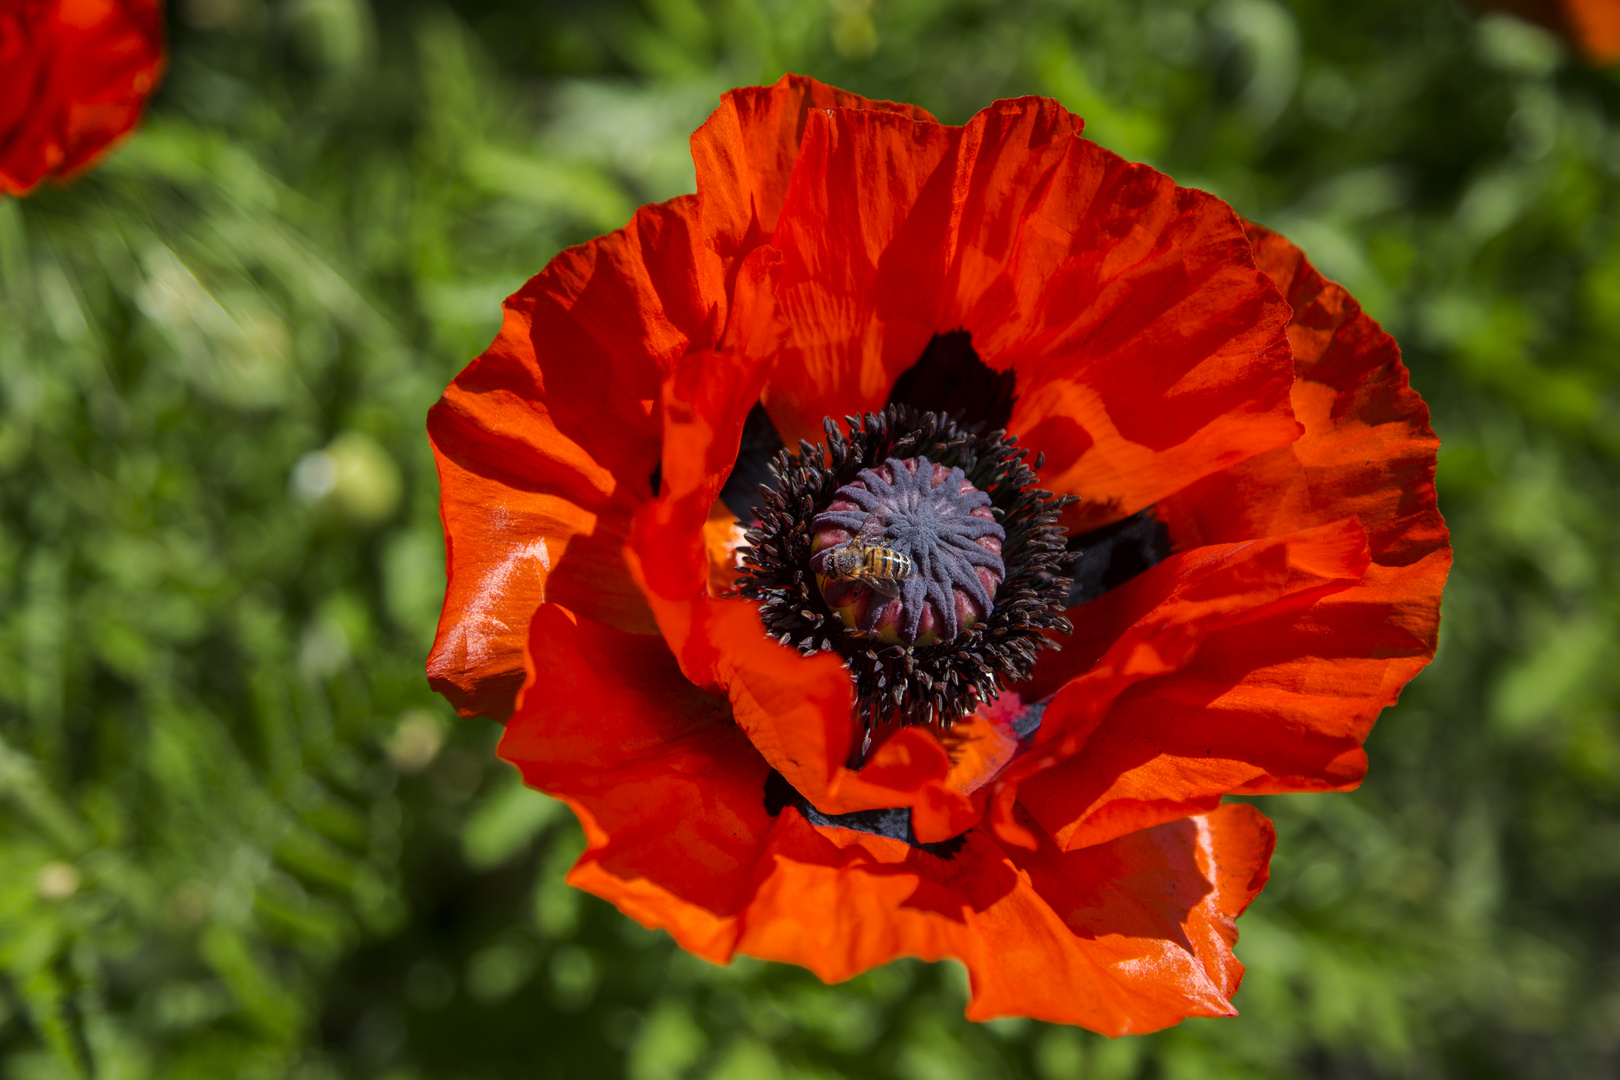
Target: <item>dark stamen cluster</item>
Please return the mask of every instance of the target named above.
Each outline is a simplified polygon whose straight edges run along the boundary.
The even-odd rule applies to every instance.
[[[800,441],[798,454],[783,449],[770,464],[774,486],[761,485],[756,526],[748,531],[739,591],[758,602],[768,633],[805,654],[832,650],[844,659],[855,681],[857,712],[868,730],[893,723],[919,723],[947,727],[998,696],[1004,686],[1029,678],[1039,649],[1059,647],[1045,632],[1069,633],[1073,629],[1062,613],[1070,582],[1064,571],[1066,534],[1056,523],[1060,510],[1074,500],[1032,487],[1042,459],[1026,464],[1027,453],[1002,431],[985,432],[962,427],[940,414],[892,404],[881,413],[846,418],[847,435],[828,417],[824,448]],[[988,495],[995,518],[1006,532],[1001,551],[1006,575],[994,598],[994,610],[950,640],[928,645],[888,645],[850,633],[821,597],[810,566],[813,523],[843,487],[887,460],[919,457],[958,469],[974,487]]]

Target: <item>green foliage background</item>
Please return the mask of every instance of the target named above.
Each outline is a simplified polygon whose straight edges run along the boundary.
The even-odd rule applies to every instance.
[[[587,6],[540,0],[175,0],[172,69],[141,132],[99,170],[71,187],[0,205],[0,1074],[20,1080],[178,1078],[825,1078],[1614,1077],[1620,1069],[1620,396],[1620,84],[1526,24],[1437,0],[610,0]],[[799,970],[747,961],[713,969],[560,882],[582,840],[570,817],[493,762],[493,726],[455,720],[421,675],[443,583],[425,408],[498,326],[500,300],[563,246],[619,226],[636,205],[692,188],[685,138],[729,85],[772,81],[785,69],[925,107],[956,123],[998,95],[1052,94],[1086,117],[1090,136],[1289,234],[1397,335],[1445,442],[1439,484],[1457,549],[1439,658],[1377,726],[1369,783],[1354,795],[1261,799],[1281,831],[1272,884],[1242,922],[1243,1016],[1116,1042],[1034,1022],[965,1023],[960,970],[905,961],[831,989]]]

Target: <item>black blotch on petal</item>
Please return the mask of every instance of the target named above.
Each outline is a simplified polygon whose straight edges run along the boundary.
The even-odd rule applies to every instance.
[[[1155,516],[1151,506],[1122,520],[1070,539],[1067,545],[1068,551],[1078,553],[1068,568],[1073,580],[1066,602],[1070,608],[1092,599],[1124,583],[1162,561],[1171,553],[1168,530]]]
[[[877,809],[838,815],[823,814],[805,799],[779,772],[772,770],[766,778],[763,802],[767,813],[774,817],[791,806],[813,825],[824,828],[844,828],[899,840],[941,858],[949,858],[955,855],[965,843],[965,836],[958,836],[942,842],[925,843],[918,841],[912,829],[910,808]]]
[[[796,806],[803,801],[801,796],[785,779],[779,772],[773,769],[767,777],[764,789],[764,807],[769,816],[776,817],[788,806]]]
[[[661,487],[661,461],[655,465],[648,478],[650,487],[652,494],[655,498],[659,495]]]
[[[918,360],[897,379],[888,400],[889,405],[908,404],[920,410],[939,412],[955,418],[965,426],[983,424],[986,430],[1004,429],[1008,424],[1016,397],[1016,374],[1011,370],[997,373],[982,361],[973,347],[968,331],[957,330],[934,335]]]
[[[1013,729],[1021,741],[1029,741],[1040,727],[1047,702],[1040,702],[1026,708],[1012,723]]]
[[[760,485],[775,488],[775,481],[768,464],[783,447],[783,443],[762,405],[756,403],[747,416],[740,443],[738,457],[732,471],[720,493],[720,500],[745,526],[754,519],[753,507],[760,502],[759,489]]]

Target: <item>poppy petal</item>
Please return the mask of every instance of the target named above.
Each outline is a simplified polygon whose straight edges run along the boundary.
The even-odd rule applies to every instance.
[[[903,954],[934,960],[955,956],[969,969],[972,992],[966,1015],[977,1021],[1010,1014],[1081,1025],[1112,1035],[1158,1030],[1190,1016],[1228,1016],[1242,969],[1231,953],[1235,919],[1263,886],[1274,838],[1268,821],[1249,805],[1235,805],[1082,852],[1060,853],[1047,842],[1034,854],[1003,850],[981,830],[972,831],[957,854],[945,860],[886,838],[842,829],[813,829],[795,812],[786,812],[768,847],[770,873],[761,880],[746,914],[738,948],[747,954],[806,965],[827,981],[837,981]]]
[[[974,991],[967,1013],[975,1020],[1016,1013],[1118,1034],[1166,1027],[1189,1015],[1229,1015],[1241,968],[1231,954],[1235,920],[1264,883],[1273,837],[1267,821],[1251,807],[1238,805],[1068,855],[1046,843],[1033,855],[1009,854],[976,829],[954,856],[945,859],[869,833],[811,827],[795,810],[769,816],[761,798],[769,771],[725,715],[725,703],[691,687],[658,637],[614,630],[547,603],[533,619],[528,655],[533,675],[503,736],[499,754],[519,768],[526,782],[566,800],[586,828],[587,848],[568,880],[611,901],[644,925],[666,928],[688,950],[722,964],[736,952],[803,964],[833,982],[903,955],[960,959],[968,966]]]
[[[1080,128],[1079,120],[1046,98],[997,103],[962,127],[950,127],[879,112],[834,109],[811,114],[773,242],[786,256],[777,301],[793,326],[793,337],[766,390],[765,405],[785,441],[819,441],[824,416],[858,415],[881,408],[897,378],[920,357],[935,334],[959,328],[943,324],[950,300],[946,283],[954,260],[961,205],[977,173],[1018,172],[1036,179]]]
[[[736,593],[736,582],[741,569],[739,553],[746,544],[745,530],[739,518],[720,500],[713,505],[703,527],[703,541],[709,564],[708,589],[711,595],[720,596]]]
[[[728,313],[716,262],[702,250],[694,196],[640,209],[626,228],[563,253],[506,302],[504,328],[489,349],[465,369],[430,412],[428,424],[440,473],[448,575],[446,599],[428,669],[430,680],[465,715],[483,714],[505,719],[523,677],[522,649],[529,618],[540,603],[550,599],[608,624],[649,632],[654,627],[641,595],[624,571],[620,553],[636,507],[648,500],[660,458],[660,417],[655,409],[664,377],[679,357],[711,346]]]
[[[1240,218],[1213,196],[1181,188],[1147,166],[1130,164],[1077,136],[1080,123],[1053,101],[1022,99],[993,104],[961,128],[922,124],[882,112],[830,110],[810,117],[773,242],[785,255],[777,300],[794,331],[766,389],[765,404],[784,440],[819,440],[823,416],[858,415],[882,407],[896,381],[943,331],[965,330],[979,359],[995,370],[1017,372],[1017,398],[1009,428],[1046,457],[1045,484],[1083,498],[1072,527],[1087,530],[1127,515],[1221,467],[1297,438],[1288,395],[1294,371],[1284,330],[1289,311],[1269,278],[1258,269]]]
[[[667,928],[684,948],[717,962],[729,960],[736,940],[738,915],[748,900],[752,878],[772,822],[761,799],[768,770],[729,718],[725,701],[700,692],[687,681],[660,636],[629,633],[584,619],[556,604],[544,604],[534,616],[527,644],[531,678],[503,735],[499,755],[519,768],[526,783],[565,800],[581,819],[588,846],[569,876],[570,883],[604,897],[647,925]]]
[[[1019,799],[1066,848],[1097,842],[1215,805],[1224,793],[1346,789],[1358,785],[1367,765],[1361,745],[1380,712],[1434,655],[1441,592],[1452,556],[1433,487],[1436,445],[1423,401],[1411,390],[1395,344],[1340,287],[1322,278],[1287,240],[1255,228],[1256,251],[1297,312],[1289,334],[1299,361],[1293,405],[1307,432],[1299,441],[1216,474],[1158,504],[1176,546],[1234,543],[1291,530],[1327,529],[1348,511],[1365,531],[1367,565],[1346,588],[1300,593],[1206,636],[1184,666],[1122,692],[1077,757],[1019,787]]]
[[[987,109],[968,126],[984,123],[982,141],[956,222],[949,305],[940,323],[968,329],[979,353],[995,367],[1017,372],[1018,398],[1008,429],[1048,459],[1042,482],[1083,501],[1069,519],[1073,530],[1088,530],[1125,516],[1224,464],[1291,441],[1299,434],[1287,406],[1293,368],[1283,331],[1289,311],[1248,250],[1241,221],[1225,203],[1074,136],[1044,144],[1025,135],[1030,109]]]
[[[1066,847],[1082,846],[1216,805],[1224,793],[1342,790],[1355,787],[1367,770],[1362,745],[1378,713],[1429,660],[1415,640],[1401,646],[1388,620],[1388,602],[1401,592],[1366,580],[1300,610],[1283,610],[1208,636],[1193,661],[1171,676],[1124,691],[1079,755],[1019,787],[1019,803],[1054,829]],[[1378,656],[1386,648],[1407,656]]]
[[[1214,808],[1220,794],[1184,806],[1167,793],[1161,813],[1138,823],[1112,824],[1109,782],[1115,776],[1101,762],[1097,744],[1140,687],[1158,687],[1166,677],[1194,663],[1209,638],[1225,627],[1242,626],[1279,607],[1293,609],[1315,597],[1343,590],[1358,580],[1368,566],[1364,533],[1353,520],[1266,541],[1208,547],[1173,557],[1124,586],[1071,612],[1076,641],[1036,678],[1061,677],[1064,664],[1083,672],[1065,682],[1044,710],[1031,750],[1007,768],[997,782],[1006,792],[1015,787],[1017,801],[1066,851],[1094,842],[1100,828],[1105,838]],[[1009,816],[1005,797],[991,820],[1005,842],[1028,846],[1024,829]],[[1026,692],[1041,693],[1038,682]],[[1122,632],[1109,626],[1128,623]]]
[[[1073,216],[1067,248],[1034,249],[1010,270],[1025,296],[1001,302],[997,326],[978,333],[986,353],[1012,363],[1023,389],[1008,428],[1032,449],[1047,454],[1043,485],[1083,500],[1064,520],[1073,533],[1088,531],[1130,515],[1213,471],[1294,440],[1301,432],[1289,406],[1294,364],[1285,333],[1289,307],[1241,244],[1242,224],[1227,205],[1204,193],[1181,188],[1145,166],[1127,163],[1083,140],[1076,140],[1064,170]]]
[[[919,120],[933,120],[925,110],[909,105],[868,99],[790,72],[772,86],[737,88],[722,95],[721,105],[691,137],[691,146],[710,242],[729,266],[741,260],[748,252],[771,241],[796,161],[809,113],[831,108],[884,111]]]
[[[715,523],[727,515],[718,497],[735,465],[748,414],[756,403],[772,351],[769,280],[777,265],[773,249],[759,248],[750,256],[736,282],[735,318],[731,328],[743,337],[725,340],[723,348],[690,354],[672,366],[661,387],[659,403],[663,434],[660,463],[662,481],[659,496],[639,509],[622,555],[688,679],[717,693],[723,688],[713,660],[694,628],[703,625],[716,572]]]
[[[1044,658],[1031,681],[1019,688],[1026,699],[1035,700],[1064,690],[1077,678],[1093,678],[1106,669],[1156,675],[1179,667],[1191,657],[1210,627],[1248,615],[1281,597],[1330,583],[1359,580],[1369,565],[1365,532],[1355,519],[1346,519],[1287,535],[1208,545],[1175,554],[1113,590],[1067,611],[1075,632],[1062,639],[1063,650]],[[1043,739],[1054,735],[1050,717],[1042,725]]]
[[[91,166],[136,124],[165,67],[163,17],[158,0],[59,0],[47,3],[8,4],[0,13],[0,194],[23,195],[47,177],[66,178]]]
[[[1430,426],[1428,409],[1411,385],[1397,345],[1342,287],[1322,277],[1295,246],[1279,236],[1252,224],[1249,228],[1261,265],[1283,291],[1295,313],[1288,330],[1297,370],[1292,406],[1306,432],[1297,443],[1223,471],[1165,501],[1158,512],[1178,547],[1281,534],[1354,514],[1366,529],[1374,560],[1385,565],[1409,565],[1447,547],[1448,535],[1437,507],[1433,476],[1439,443]]]

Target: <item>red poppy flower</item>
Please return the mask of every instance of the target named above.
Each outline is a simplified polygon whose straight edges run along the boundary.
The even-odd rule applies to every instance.
[[[452,384],[428,418],[441,478],[450,585],[428,675],[462,712],[509,719],[500,754],[579,814],[589,845],[569,879],[717,963],[739,951],[844,978],[900,955],[959,958],[971,974],[970,1018],[1016,1013],[1120,1034],[1233,1011],[1235,919],[1264,884],[1274,835],[1262,814],[1223,795],[1354,788],[1367,766],[1361,746],[1377,714],[1432,656],[1449,547],[1432,488],[1436,442],[1392,340],[1283,239],[1242,222],[1227,205],[1081,139],[1079,120],[1045,98],[998,102],[959,128],[790,75],[773,87],[735,90],[692,139],[699,193],[640,209],[625,229],[563,253],[508,301],[502,333]]]
[[[1590,64],[1605,66],[1620,60],[1620,0],[1477,0],[1480,7],[1509,11],[1554,30],[1576,46]]]
[[[47,177],[64,179],[89,167],[133,127],[164,68],[163,25],[159,0],[0,0],[0,194],[24,195]]]

